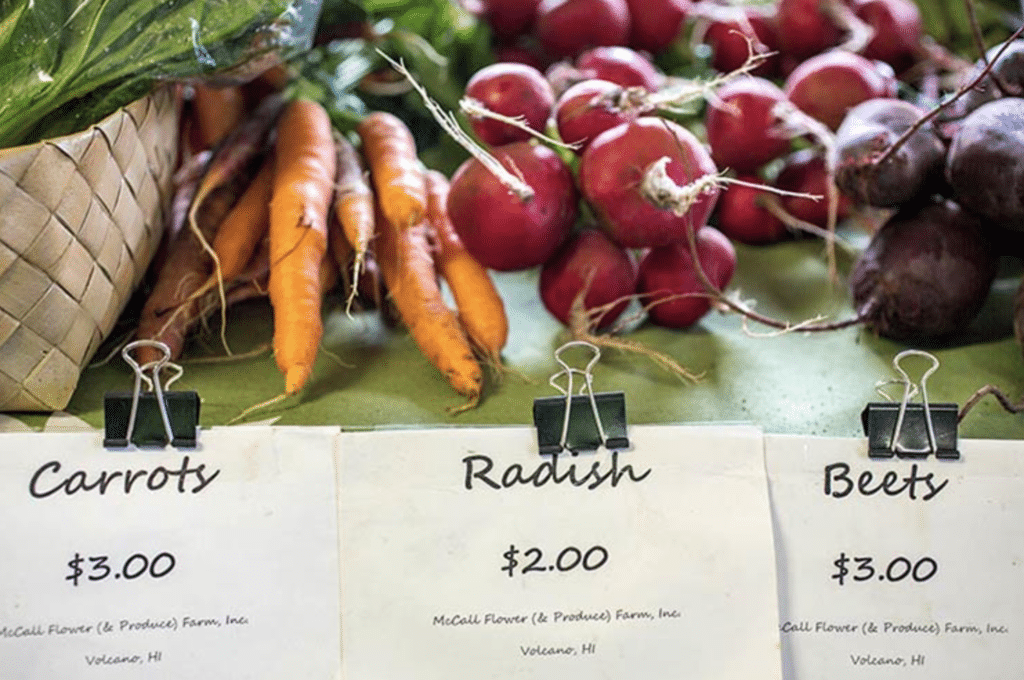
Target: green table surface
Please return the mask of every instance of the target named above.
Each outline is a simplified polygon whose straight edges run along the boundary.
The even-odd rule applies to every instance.
[[[867,402],[882,400],[875,383],[894,377],[893,357],[910,346],[883,339],[860,327],[833,332],[769,334],[771,329],[743,322],[737,315],[712,312],[693,328],[681,332],[641,323],[627,336],[666,353],[704,377],[696,384],[686,383],[640,356],[605,350],[593,374],[597,391],[624,391],[630,424],[718,422],[744,422],[759,425],[767,432],[835,436],[862,436],[860,413]],[[312,379],[303,393],[253,414],[249,420],[275,419],[280,425],[338,425],[347,428],[504,424],[531,424],[534,398],[559,394],[547,381],[558,369],[553,352],[568,339],[562,326],[545,311],[537,293],[537,271],[495,274],[507,306],[511,332],[503,358],[513,371],[499,383],[490,380],[480,407],[454,416],[446,411],[461,401],[420,353],[404,329],[386,326],[376,312],[363,312],[350,319],[337,305],[325,311],[325,336]],[[922,348],[935,353],[941,365],[927,383],[931,401],[963,404],[980,386],[994,383],[1016,401],[1024,391],[1024,362],[1011,328],[1012,299],[1020,278],[1019,267],[1009,261],[979,318],[952,343]],[[738,267],[728,291],[756,304],[758,312],[796,322],[822,314],[837,319],[852,315],[846,284],[830,284],[822,242],[804,239],[765,247],[738,247]],[[194,342],[183,361],[185,374],[172,388],[197,390],[202,400],[202,426],[224,425],[247,407],[278,395],[284,383],[269,352],[250,358],[206,363],[194,359],[222,354],[216,328]],[[131,388],[131,370],[120,358],[86,369],[67,411],[100,428],[104,392]],[[265,300],[254,300],[229,310],[227,336],[233,353],[244,353],[270,341],[273,314]],[[961,425],[962,438],[1024,438],[1024,415],[1009,414],[990,397],[971,410]],[[913,357],[904,364],[915,379],[928,365],[925,360]],[[851,256],[839,255],[840,273],[849,271]],[[42,423],[42,415],[27,417],[29,423]]]

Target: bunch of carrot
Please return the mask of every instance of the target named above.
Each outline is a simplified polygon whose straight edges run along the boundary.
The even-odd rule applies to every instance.
[[[144,310],[135,336],[165,341],[175,357],[182,352],[187,331],[210,309],[222,309],[241,291],[268,292],[274,316],[273,352],[284,379],[284,391],[274,400],[300,392],[309,381],[322,337],[322,300],[339,279],[351,287],[349,305],[367,268],[379,270],[391,302],[422,352],[466,402],[452,411],[473,408],[481,399],[484,363],[498,367],[509,329],[502,300],[487,271],[463,247],[448,218],[446,208],[448,181],[443,174],[425,169],[419,161],[413,135],[399,117],[383,112],[370,113],[357,127],[358,146],[333,128],[326,111],[316,102],[299,98],[287,102],[275,93],[264,98],[254,112],[231,124],[198,124],[200,130],[215,130],[202,172],[181,183],[183,194],[172,241]],[[457,310],[446,305],[439,278],[448,282]],[[226,107],[212,107],[222,116]],[[158,358],[143,355],[142,363]],[[206,158],[197,155],[193,167]]]

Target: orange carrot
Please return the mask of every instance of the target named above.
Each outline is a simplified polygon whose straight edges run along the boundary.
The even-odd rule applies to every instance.
[[[230,281],[237,277],[251,260],[260,243],[266,235],[269,224],[269,203],[271,199],[274,170],[274,155],[269,153],[255,177],[232,208],[218,228],[212,244],[220,265],[220,274],[223,281]]]
[[[402,120],[389,113],[377,111],[370,114],[358,125],[357,132],[362,140],[364,156],[369,166],[372,183],[383,212],[389,222],[399,228],[406,228],[419,223],[423,219],[426,209],[426,193],[424,183],[423,169],[418,159],[415,142],[411,132]]]
[[[367,181],[362,160],[358,151],[346,138],[338,133],[335,140],[337,155],[337,180],[335,190],[334,209],[335,215],[342,227],[346,240],[351,247],[349,251],[353,256],[351,280],[358,281],[363,264],[375,226],[374,214],[375,210],[375,200],[374,193]],[[350,308],[357,288],[353,286],[347,303]]]
[[[277,365],[285,376],[285,394],[290,395],[300,391],[310,377],[323,331],[321,316],[322,295],[321,268],[327,249],[327,220],[336,174],[336,155],[330,119],[322,106],[309,100],[297,99],[287,106],[278,124],[275,168],[269,230],[271,272],[268,287],[274,314],[274,351]]]
[[[193,89],[192,107],[195,114],[199,142],[202,148],[211,148],[221,141],[241,122],[245,115],[245,101],[241,88],[236,86],[216,87],[197,83]]]
[[[428,219],[436,237],[438,253],[438,271],[448,284],[456,303],[460,319],[474,345],[492,365],[500,365],[500,352],[507,342],[509,327],[503,301],[486,268],[475,259],[465,248],[448,216],[446,207],[449,183],[446,177],[438,171],[431,170],[426,173],[428,196]]]
[[[444,302],[437,280],[433,258],[428,238],[429,224],[424,220],[405,229],[399,229],[392,225],[382,213],[377,214],[378,229],[375,244],[375,255],[392,300],[399,314],[420,350],[433,365],[438,368],[455,391],[467,397],[467,402],[452,411],[457,412],[476,406],[480,399],[483,379],[481,369],[473,354],[472,348],[456,315]]]

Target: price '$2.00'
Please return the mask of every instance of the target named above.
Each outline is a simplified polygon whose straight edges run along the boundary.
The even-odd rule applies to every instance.
[[[510,579],[517,574],[522,575],[533,573],[547,573],[551,572],[564,573],[577,570],[594,571],[604,566],[609,561],[609,551],[599,544],[583,550],[571,545],[560,550],[551,562],[545,561],[544,551],[537,547],[531,547],[521,551],[513,544],[503,554],[504,565],[501,570],[507,572]]]
[[[117,566],[116,561],[112,567],[110,557],[106,555],[83,556],[77,551],[67,565],[70,571],[65,578],[77,588],[84,577],[85,582],[98,582],[111,578],[115,580],[121,579],[131,581],[145,576],[154,579],[164,578],[173,571],[177,563],[175,556],[168,552],[161,552],[151,557],[141,553],[132,554]]]

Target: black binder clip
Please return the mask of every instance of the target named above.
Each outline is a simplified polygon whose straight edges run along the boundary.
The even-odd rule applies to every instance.
[[[183,374],[183,367],[170,361],[170,351],[166,344],[151,340],[140,340],[127,344],[122,350],[122,357],[136,372],[133,392],[109,392],[104,395],[105,448],[126,448],[131,444],[140,447],[165,447],[168,443],[177,448],[196,448],[200,403],[198,395],[195,391],[166,391],[169,386]],[[161,350],[165,356],[141,366],[131,357],[131,351],[141,346],[151,346]],[[162,386],[160,380],[160,373],[166,367],[176,372]],[[142,391],[143,382],[148,387]]]
[[[555,353],[555,359],[564,368],[549,379],[550,384],[565,395],[559,396],[536,398],[533,405],[533,417],[537,432],[539,451],[540,455],[552,455],[568,449],[575,456],[579,451],[594,450],[602,446],[610,450],[619,450],[628,448],[630,444],[626,434],[625,398],[623,392],[603,393],[594,393],[592,370],[600,357],[600,349],[595,345],[585,341],[571,341],[561,346]],[[587,347],[594,355],[583,370],[572,368],[562,359],[561,354],[570,347]],[[573,395],[573,373],[583,375],[584,383],[579,394]],[[568,382],[564,388],[556,382],[563,374]]]
[[[876,386],[877,391],[891,401],[887,403],[868,403],[861,415],[862,423],[869,446],[869,457],[874,458],[924,458],[933,453],[938,459],[957,460],[960,456],[957,446],[958,411],[957,404],[943,403],[931,404],[928,399],[926,384],[928,378],[939,366],[939,361],[934,355],[918,350],[906,350],[894,356],[893,365],[902,378],[879,382]],[[931,359],[932,366],[922,375],[918,384],[914,384],[900,364],[901,359],[911,354]],[[898,405],[881,390],[882,385],[902,383],[904,387],[902,399]],[[910,399],[920,391],[921,403],[910,403]]]

